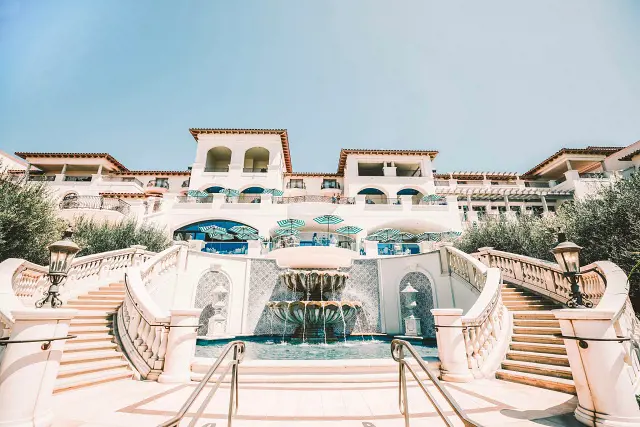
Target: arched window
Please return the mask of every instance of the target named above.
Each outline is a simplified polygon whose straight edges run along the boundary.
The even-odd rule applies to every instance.
[[[434,308],[432,285],[426,275],[420,272],[408,272],[402,279],[399,285],[399,293],[409,284],[419,292],[416,295],[416,301],[417,305],[413,311],[414,315],[421,320],[421,330],[422,336],[427,337],[435,338],[434,318],[430,310]],[[409,315],[408,309],[403,303],[401,306],[401,319],[403,323],[405,318]],[[402,330],[404,333],[404,324],[402,325]]]
[[[397,192],[397,196],[407,195],[411,195],[412,197],[412,204],[417,205],[421,203],[422,199],[424,196],[424,194],[418,190],[411,188],[407,188],[401,190]]]
[[[254,147],[249,149],[245,153],[243,172],[261,173],[265,173],[268,171],[269,161],[269,151],[262,147]]]
[[[213,187],[209,187],[204,191],[210,194],[215,194],[220,193],[220,191],[224,189],[224,187],[218,186],[211,186]]]
[[[359,195],[365,195],[365,204],[388,204],[388,199],[386,194],[381,190],[374,188],[369,187],[363,189],[358,192]]]
[[[219,146],[213,148],[208,151],[206,161],[205,168],[205,172],[229,172],[229,165],[231,161],[231,150],[226,147]]]

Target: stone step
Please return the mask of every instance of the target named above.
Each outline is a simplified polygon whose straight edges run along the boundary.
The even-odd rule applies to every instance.
[[[89,291],[87,295],[90,296],[111,296],[124,298],[125,294],[125,291],[115,290],[98,290],[96,291]]]
[[[54,393],[59,393],[65,391],[76,389],[118,380],[132,378],[133,374],[128,368],[121,368],[104,372],[99,372],[73,377],[62,379],[56,382],[54,389]]]
[[[70,353],[64,352],[62,356],[60,364],[63,365],[105,360],[123,359],[123,354],[116,351],[112,350],[96,351],[87,351]]]
[[[504,380],[533,386],[553,390],[571,394],[576,394],[575,386],[572,380],[544,376],[531,373],[513,371],[500,369],[496,373],[496,378]]]
[[[71,300],[66,303],[69,305],[93,305],[100,306],[117,307],[123,302],[120,300],[107,300],[105,301],[89,299],[81,299],[77,300]]]
[[[118,347],[114,342],[110,341],[96,341],[90,342],[74,343],[75,339],[66,342],[64,348],[64,354],[71,353],[99,351],[114,350]]]
[[[570,367],[543,364],[520,361],[506,360],[502,362],[502,369],[523,372],[552,377],[561,378],[572,380],[572,373]]]
[[[71,323],[78,322],[90,321],[103,320],[112,320],[112,313],[106,313],[103,311],[98,311],[94,310],[93,312],[88,310],[86,311],[82,311],[77,314],[71,321]]]
[[[553,365],[560,366],[569,366],[569,361],[567,355],[548,354],[532,352],[509,350],[506,356],[507,360],[513,360],[536,363]]]
[[[76,327],[80,328],[95,327],[107,327],[111,328],[113,322],[110,318],[106,318],[102,319],[96,318],[98,319],[73,319],[70,324],[70,328],[74,328]]]
[[[105,341],[108,342],[112,342],[114,337],[113,336],[103,332],[104,333],[90,334],[80,334],[76,336],[78,337],[73,339],[73,342],[78,344],[82,343],[99,342]]]
[[[123,300],[123,298],[119,296],[107,295],[98,295],[92,294],[94,295],[82,295],[78,296],[78,301],[81,301],[83,303],[98,303],[103,301],[109,303],[121,303]]]
[[[125,292],[125,288],[123,284],[122,286],[102,286],[98,288],[98,291],[107,291],[122,292],[124,293]]]
[[[94,325],[85,325],[71,324],[69,328],[69,334],[75,335],[96,334],[108,334],[111,330],[110,323]]]
[[[557,320],[554,314],[549,311],[544,311],[543,310],[534,313],[530,312],[513,312],[514,321],[517,320]]]
[[[111,314],[117,311],[118,305],[81,305],[73,304],[71,305],[63,305],[62,308],[69,308],[84,311],[99,311],[103,313],[103,314],[107,313]]]
[[[125,360],[119,359],[121,360],[100,360],[81,363],[69,364],[61,367],[58,373],[58,380],[66,378],[75,377],[82,375],[99,372],[103,372],[107,373],[108,371],[117,370],[124,368],[128,368],[128,364]]]
[[[531,327],[513,326],[513,334],[540,335],[552,335],[561,333],[561,329],[552,327]]]
[[[527,319],[514,319],[514,326],[531,327],[546,327],[559,328],[560,326],[559,321],[555,320],[549,320]]]
[[[555,306],[551,305],[545,303],[541,304],[516,303],[504,302],[504,305],[511,311],[546,311],[551,310],[556,308]]]
[[[527,305],[543,305],[546,303],[541,298],[535,297],[503,297],[502,300],[505,305],[516,305],[520,304]]]
[[[516,351],[532,352],[536,353],[553,354],[557,354],[566,355],[566,349],[564,344],[547,344],[539,343],[517,342],[510,342],[510,349]]]
[[[564,345],[564,340],[550,335],[540,335],[518,334],[512,334],[512,341],[517,342],[535,343]]]

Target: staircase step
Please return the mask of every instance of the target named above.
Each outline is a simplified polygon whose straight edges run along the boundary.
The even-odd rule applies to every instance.
[[[111,303],[121,303],[123,300],[123,298],[119,296],[107,295],[99,295],[94,294],[90,295],[82,295],[78,296],[78,301],[82,303],[98,303],[102,302]]]
[[[514,312],[513,314],[514,320],[557,320],[555,316],[552,312],[548,311],[540,311],[535,313],[529,312]]]
[[[71,353],[97,351],[115,350],[117,346],[114,342],[110,341],[97,341],[89,342],[73,343],[75,339],[66,342],[64,348],[64,354]]]
[[[122,302],[121,300],[109,300],[105,301],[97,300],[91,300],[83,299],[81,300],[72,300],[67,302],[68,305],[86,305],[107,306],[111,306],[115,307],[119,306]]]
[[[501,369],[496,372],[496,378],[504,380],[533,386],[562,392],[570,394],[576,394],[575,386],[572,380],[560,378],[554,378],[536,374],[523,372],[519,372]]]
[[[112,320],[112,313],[106,313],[103,311],[98,311],[94,310],[93,312],[86,310],[88,311],[82,311],[77,314],[71,321],[72,324],[75,321],[82,322],[86,321],[107,320]]]
[[[96,361],[119,359],[122,360],[124,355],[112,349],[111,350],[95,351],[89,351],[69,353],[65,352],[63,353],[62,358],[60,364],[64,365],[82,363]]]
[[[96,334],[108,334],[111,330],[109,324],[82,326],[75,324],[71,324],[69,328],[69,333],[73,335]]]
[[[564,340],[550,335],[540,335],[518,334],[512,334],[512,341],[517,342],[533,343],[550,344],[564,345]]]
[[[77,338],[73,339],[73,343],[77,343],[104,342],[113,342],[113,336],[106,333],[102,333],[100,334],[83,334],[77,335]]]
[[[504,302],[504,305],[511,311],[545,311],[552,310],[558,307],[552,305],[546,304],[536,304],[518,303],[514,303]]]
[[[125,295],[125,291],[115,290],[99,290],[95,291],[89,291],[87,295],[90,296],[105,296],[122,297],[122,299]]]
[[[546,327],[559,328],[560,326],[559,321],[555,320],[549,320],[527,319],[514,319],[514,326],[531,327]]]
[[[101,360],[82,363],[69,364],[61,367],[58,373],[58,379],[62,379],[66,378],[75,377],[82,375],[99,372],[106,372],[114,370],[119,370],[122,368],[128,368],[128,364],[125,360],[119,359],[121,360]]]
[[[513,326],[513,333],[516,334],[540,335],[552,335],[561,333],[561,329],[552,327],[529,327]]]
[[[528,362],[545,364],[561,366],[569,366],[569,361],[567,355],[548,354],[532,352],[509,350],[506,356],[508,360],[514,360]]]
[[[72,304],[70,305],[63,305],[63,308],[67,308],[79,310],[84,311],[100,311],[104,314],[105,313],[112,313],[116,312],[120,305],[80,305]]]
[[[520,351],[540,353],[549,354],[559,354],[566,355],[566,349],[564,344],[547,344],[539,343],[517,342],[510,343],[510,350]]]
[[[122,379],[128,379],[132,378],[133,374],[130,370],[123,368],[104,372],[100,372],[62,379],[57,381],[54,389],[54,393],[81,388],[88,387],[94,385]]]
[[[572,373],[570,367],[543,364],[519,361],[505,360],[502,364],[502,368],[505,370],[524,372],[551,377],[562,378],[572,380]]]

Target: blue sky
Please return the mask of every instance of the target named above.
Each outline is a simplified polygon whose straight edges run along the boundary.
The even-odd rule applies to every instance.
[[[328,1],[270,0],[239,1],[189,0],[0,0],[0,149],[7,151],[108,151],[131,169],[184,169],[194,161],[195,142],[188,133],[188,127],[288,128],[295,171],[335,171],[340,148],[438,149],[437,171],[474,170],[524,171],[562,147],[629,145],[640,137],[640,0],[427,1],[345,0]]]

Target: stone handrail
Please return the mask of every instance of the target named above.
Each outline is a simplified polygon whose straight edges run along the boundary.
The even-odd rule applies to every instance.
[[[181,249],[186,251],[187,247],[183,245],[175,245],[166,250],[155,255],[139,267],[128,268],[125,281],[125,299],[117,314],[117,334],[124,350],[131,362],[144,379],[156,380],[163,371],[167,348],[170,319],[170,313],[161,309],[153,299],[149,292],[160,280],[161,276],[175,276],[180,260]]]
[[[507,349],[505,344],[508,340],[504,333],[509,327],[508,318],[505,314],[506,310],[502,303],[501,294],[501,275],[499,269],[487,267],[472,256],[450,246],[445,246],[448,271],[450,275],[454,275],[468,283],[479,292],[479,296],[475,303],[461,318],[460,328],[464,343],[468,368],[473,376],[479,378],[491,375],[498,367]]]

